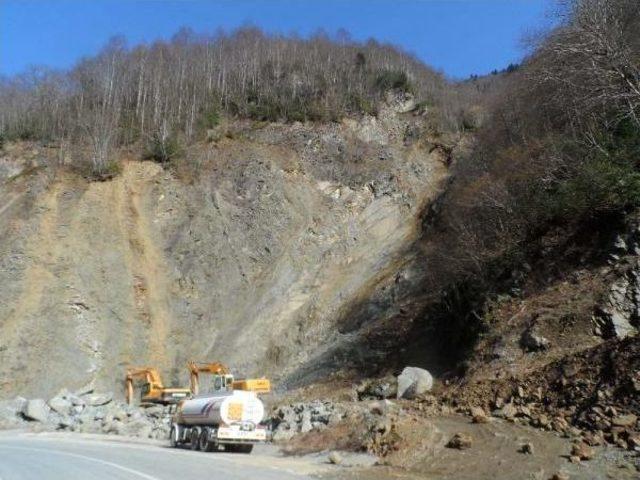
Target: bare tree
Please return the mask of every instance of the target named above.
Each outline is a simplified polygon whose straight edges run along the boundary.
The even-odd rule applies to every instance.
[[[113,151],[117,133],[114,118],[97,112],[86,115],[80,124],[81,132],[88,140],[91,153],[90,159],[91,163],[91,173],[96,176],[102,177],[108,174],[113,158]]]
[[[323,32],[308,40],[293,36],[268,35],[255,28],[242,28],[230,34],[198,35],[187,29],[182,29],[168,42],[159,42],[129,50],[122,38],[113,38],[97,56],[83,60],[68,73],[37,72],[0,83],[0,114],[9,134],[38,137],[67,135],[80,123],[87,130],[86,119],[107,118],[110,126],[114,118],[120,136],[110,142],[133,141],[153,135],[170,125],[174,135],[180,133],[189,141],[198,135],[203,119],[214,106],[226,111],[228,115],[270,120],[336,120],[344,115],[364,113],[363,106],[377,103],[385,94],[376,88],[376,77],[392,72],[400,72],[407,77],[416,96],[437,103],[447,89],[445,79],[412,56],[396,48],[374,42],[358,44],[342,31],[335,41]]]
[[[638,111],[640,106],[640,3],[634,0],[572,0],[563,2],[563,24],[539,43],[527,74],[540,91],[549,92],[545,96],[547,103],[585,118],[590,116],[609,117],[612,111],[617,119],[627,118],[639,125]]]

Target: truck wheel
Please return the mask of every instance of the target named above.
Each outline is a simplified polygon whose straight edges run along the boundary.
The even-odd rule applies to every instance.
[[[199,446],[199,429],[195,428],[194,427],[191,431],[190,440],[190,446],[191,450],[198,450]]]
[[[171,427],[170,438],[170,443],[171,447],[176,448],[178,447],[180,438],[180,429],[178,425],[174,425]]]
[[[215,447],[215,443],[210,440],[210,432],[209,428],[204,428],[201,433],[199,439],[199,450],[206,452],[212,452]]]

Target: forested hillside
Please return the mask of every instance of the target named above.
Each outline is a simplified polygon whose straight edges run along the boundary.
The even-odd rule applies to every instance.
[[[532,53],[516,71],[504,75],[488,89],[483,98],[487,111],[483,125],[476,131],[473,151],[455,166],[454,181],[428,221],[433,230],[430,245],[432,260],[428,285],[448,286],[444,310],[453,309],[460,324],[474,325],[479,329],[488,327],[477,314],[502,291],[520,291],[526,278],[536,277],[544,284],[551,278],[563,278],[609,242],[640,203],[640,121],[638,115],[640,104],[640,8],[636,1],[618,0],[563,1],[559,7],[559,27],[535,39]],[[531,272],[531,266],[542,260],[549,270]]]
[[[0,131],[5,139],[40,140],[86,144],[91,148],[92,169],[97,175],[113,167],[113,149],[139,141],[147,144],[151,155],[161,161],[166,161],[176,154],[179,144],[200,140],[226,116],[264,121],[337,121],[348,115],[376,114],[379,103],[390,89],[415,95],[422,109],[434,109],[435,127],[459,128],[462,119],[444,78],[412,56],[392,46],[380,44],[372,40],[364,44],[352,42],[346,33],[333,38],[321,33],[309,39],[268,35],[255,28],[243,28],[230,34],[198,35],[186,28],[173,36],[171,42],[159,42],[146,46],[128,47],[122,38],[113,38],[97,56],[83,60],[69,72],[59,72],[37,67],[20,76],[4,80],[0,86]]]

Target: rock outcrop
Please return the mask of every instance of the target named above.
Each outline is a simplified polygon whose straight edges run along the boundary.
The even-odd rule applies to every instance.
[[[238,124],[230,138],[192,146],[172,168],[125,157],[120,174],[105,182],[89,182],[66,170],[53,171],[49,150],[32,145],[12,145],[5,148],[0,164],[22,164],[23,175],[10,182],[0,182],[0,196],[12,200],[2,206],[0,220],[0,397],[53,395],[60,384],[76,388],[89,383],[122,399],[123,365],[151,364],[160,370],[166,384],[184,385],[188,382],[187,359],[224,360],[237,375],[267,375],[283,386],[298,384],[334,370],[341,359],[365,359],[376,354],[359,347],[367,325],[397,311],[394,302],[397,291],[410,283],[397,281],[399,273],[407,264],[407,254],[421,234],[421,216],[426,206],[443,192],[449,173],[442,151],[431,144],[425,118],[396,112],[411,109],[412,98],[404,98],[397,104],[382,108],[377,116],[328,124]],[[379,289],[383,298],[351,325],[350,309]]]
[[[640,239],[640,227],[636,227],[626,238],[620,235],[615,239],[610,256],[610,262],[617,273],[617,278],[612,282],[607,296],[597,310],[595,319],[599,333],[606,338],[614,337],[623,338],[638,333],[640,318]]]

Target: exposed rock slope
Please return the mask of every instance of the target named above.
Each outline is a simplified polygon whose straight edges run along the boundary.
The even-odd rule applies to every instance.
[[[159,367],[169,383],[187,383],[185,362],[189,359],[226,361],[238,373],[271,375],[281,380],[300,379],[299,367],[316,364],[324,351],[344,339],[335,328],[353,305],[366,298],[381,282],[393,282],[419,232],[419,216],[427,204],[439,194],[447,177],[447,159],[441,148],[414,134],[424,121],[409,114],[399,115],[389,109],[375,119],[320,126],[246,125],[232,137],[190,149],[185,162],[198,171],[191,183],[154,163],[125,159],[122,173],[111,181],[90,183],[60,168],[56,173],[42,149],[11,145],[3,155],[0,218],[0,396],[53,394],[62,384],[77,388],[91,381],[99,388],[120,392],[125,364],[152,364]]]

